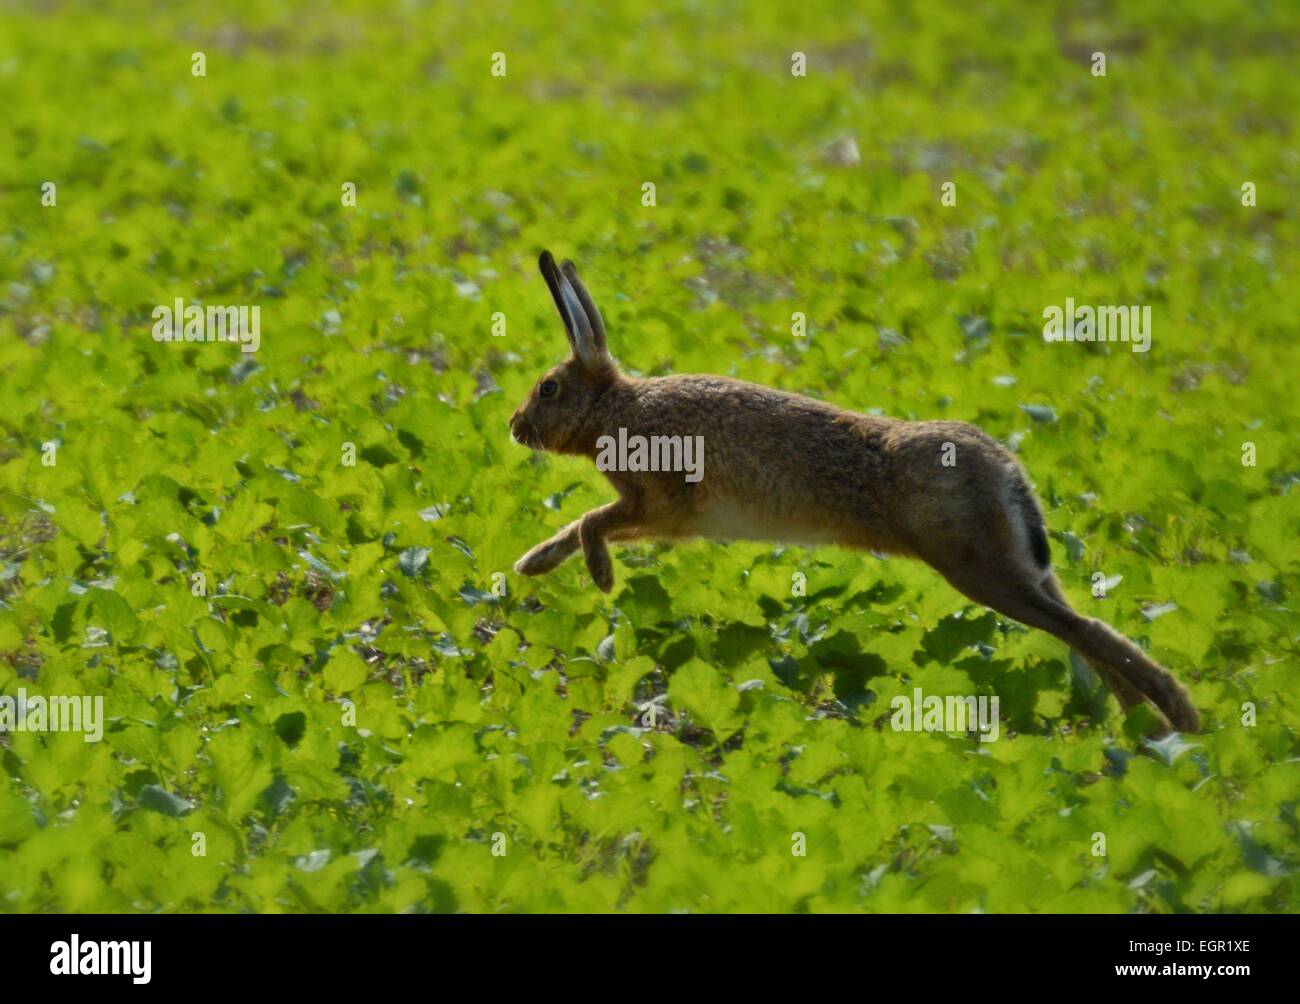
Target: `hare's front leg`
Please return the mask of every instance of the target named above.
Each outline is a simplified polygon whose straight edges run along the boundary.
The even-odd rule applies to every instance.
[[[582,520],[580,519],[569,524],[551,538],[537,545],[531,549],[515,563],[514,568],[517,573],[531,576],[544,574],[552,570],[569,558],[579,548],[579,528]]]
[[[586,513],[579,522],[579,538],[587,567],[596,585],[604,592],[610,592],[614,581],[612,563],[606,543],[606,536],[615,535],[625,539],[635,534],[629,533],[640,520],[640,506],[629,497],[624,496],[613,502]]]

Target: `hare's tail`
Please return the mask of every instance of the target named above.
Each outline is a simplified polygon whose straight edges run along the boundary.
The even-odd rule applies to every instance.
[[[1008,483],[1010,501],[1017,510],[1025,530],[1033,558],[1039,568],[1046,569],[1050,566],[1050,550],[1042,513],[1034,494],[1023,476],[1015,476]]]

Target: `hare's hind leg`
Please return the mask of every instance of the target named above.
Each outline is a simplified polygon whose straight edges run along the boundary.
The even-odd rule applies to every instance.
[[[995,562],[983,569],[968,564],[958,568],[935,566],[959,590],[972,599],[1022,623],[1048,631],[1072,647],[1099,672],[1125,708],[1148,698],[1163,716],[1153,735],[1166,735],[1171,726],[1191,733],[1199,729],[1199,717],[1187,691],[1168,670],[1153,661],[1135,644],[1100,621],[1080,615],[1068,605],[1049,571],[1030,572],[1011,562]]]
[[[1123,706],[1128,707],[1136,704],[1135,695],[1140,695],[1150,701],[1173,727],[1183,732],[1197,732],[1200,727],[1199,714],[1186,687],[1166,668],[1155,661],[1136,644],[1102,621],[1080,615],[1070,608],[1053,576],[1048,575],[1039,585],[1045,600],[1054,610],[1067,612],[1071,619],[1070,636],[1059,635],[1107,680]],[[1168,731],[1163,722],[1154,732],[1157,737]]]
[[[1136,688],[1121,674],[1104,663],[1080,653],[1085,662],[1097,673],[1115,695],[1121,706],[1125,710],[1142,703],[1144,698],[1141,692]],[[1051,599],[1068,609],[1069,604],[1054,574],[1049,574],[1040,584],[1039,588]]]
[[[1047,631],[1075,648],[1074,639],[1082,629],[1085,619],[1069,607],[1050,573],[1042,584],[1035,583],[1016,570],[1006,574],[989,575],[973,574],[968,566],[959,570],[938,569],[954,587],[971,599],[1025,625]],[[1120,674],[1104,664],[1083,656],[1099,674],[1125,710],[1143,700],[1143,696]]]

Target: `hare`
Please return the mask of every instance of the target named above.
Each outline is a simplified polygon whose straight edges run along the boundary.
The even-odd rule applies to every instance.
[[[566,330],[572,355],[542,377],[509,420],[513,439],[531,449],[596,458],[619,497],[581,517],[526,553],[513,567],[524,575],[550,572],[580,548],[595,584],[607,593],[615,581],[607,541],[698,537],[824,544],[916,557],[929,564],[965,596],[1019,622],[1048,631],[1070,645],[1099,673],[1125,709],[1148,698],[1163,714],[1156,733],[1198,730],[1198,714],[1184,686],[1133,643],[1102,622],[1072,610],[1053,572],[1041,512],[1021,464],[1008,450],[978,428],[959,421],[906,421],[860,414],[817,400],[719,376],[679,375],[641,379],[623,375],[608,352],[603,319],[570,260],[558,267],[548,251],[538,261]],[[703,437],[702,476],[692,481],[671,463],[608,464],[611,442],[640,436],[668,461],[684,437]]]

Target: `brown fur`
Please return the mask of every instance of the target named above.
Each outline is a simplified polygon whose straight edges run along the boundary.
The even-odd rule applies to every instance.
[[[1198,730],[1200,720],[1187,692],[1169,672],[1105,624],[1072,610],[1045,560],[1046,546],[1039,513],[1022,466],[1005,448],[973,425],[950,421],[909,422],[854,413],[820,401],[724,377],[689,374],[636,380],[621,373],[607,351],[604,323],[570,261],[559,270],[545,251],[539,263],[566,327],[573,355],[543,376],[510,420],[513,437],[528,447],[596,459],[598,438],[626,429],[629,436],[704,436],[704,478],[692,484],[679,472],[605,471],[620,497],[591,511],[521,557],[514,568],[524,575],[544,574],[581,549],[593,580],[605,592],[613,587],[613,570],[606,542],[646,537],[747,539],[835,545],[913,556],[929,563],[964,595],[1007,616],[1056,635],[1077,650],[1102,677],[1126,709],[1147,698],[1165,715],[1157,732]],[[955,450],[955,464],[942,463],[947,443]],[[551,397],[540,395],[548,380],[558,385]]]

